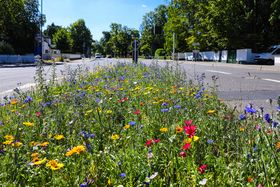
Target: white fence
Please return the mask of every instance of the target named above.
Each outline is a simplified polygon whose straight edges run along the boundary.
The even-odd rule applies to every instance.
[[[274,57],[275,66],[280,66],[280,55],[277,55],[275,56]]]
[[[19,63],[34,63],[35,61],[34,55],[32,54],[28,55],[0,55],[0,64],[4,64]]]
[[[226,50],[222,50],[224,51],[220,51],[214,52],[216,51],[211,51],[199,52],[198,59],[198,60],[205,61],[219,61],[226,62],[228,58],[228,51]],[[185,53],[178,53],[178,55],[176,55],[178,58],[178,60],[183,60],[192,61],[194,60],[193,53],[194,52],[187,52]],[[182,59],[182,57],[183,56],[186,58]]]
[[[82,57],[82,55],[80,54],[69,54],[63,53],[62,56],[64,59],[68,59],[72,60],[77,59],[81,59]]]

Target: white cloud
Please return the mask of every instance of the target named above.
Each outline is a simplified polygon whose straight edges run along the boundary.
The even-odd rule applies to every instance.
[[[147,8],[147,5],[143,4],[142,3],[142,8]]]

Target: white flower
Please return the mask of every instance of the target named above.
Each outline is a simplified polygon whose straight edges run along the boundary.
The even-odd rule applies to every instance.
[[[148,160],[149,159],[153,158],[153,153],[148,153],[147,158],[148,156]]]
[[[208,180],[204,178],[204,179],[199,182],[200,185],[206,185],[207,181]]]
[[[149,177],[150,180],[151,178],[151,180],[155,178],[158,174],[158,172],[155,172],[154,174]]]

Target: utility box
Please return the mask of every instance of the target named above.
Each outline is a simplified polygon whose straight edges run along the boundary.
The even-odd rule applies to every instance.
[[[243,63],[249,63],[254,61],[254,57],[252,51],[252,49],[238,49],[236,53],[236,60],[237,62],[242,64]]]
[[[274,62],[275,66],[280,66],[280,55],[275,55],[274,58]]]

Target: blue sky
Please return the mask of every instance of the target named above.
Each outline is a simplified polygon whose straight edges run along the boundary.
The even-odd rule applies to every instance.
[[[85,20],[87,27],[92,31],[93,39],[98,40],[102,37],[102,31],[106,31],[110,30],[109,25],[113,22],[119,23],[127,26],[131,28],[139,29],[142,19],[143,15],[148,12],[154,10],[158,5],[163,4],[167,4],[167,0],[43,0],[43,13],[46,14],[47,22],[45,26],[50,24],[54,22],[56,25],[67,26],[81,18]]]

